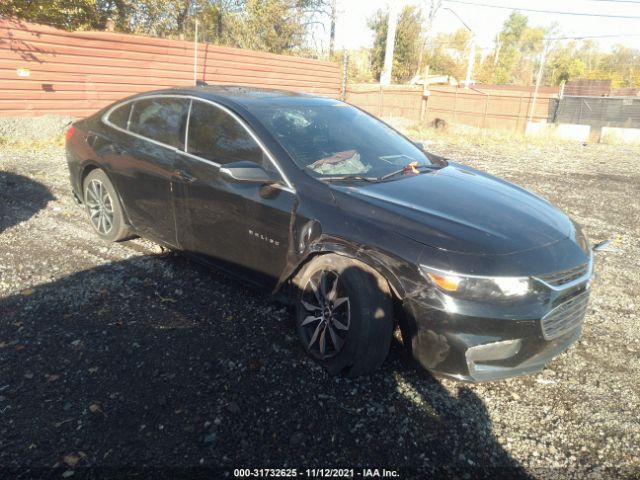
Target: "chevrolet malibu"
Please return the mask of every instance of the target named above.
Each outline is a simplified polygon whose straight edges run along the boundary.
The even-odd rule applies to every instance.
[[[405,345],[420,364],[435,374],[466,381],[493,380],[537,371],[580,337],[589,296],[593,262],[589,242],[578,226],[547,201],[515,185],[428,152],[376,118],[341,101],[290,92],[236,87],[201,86],[152,92],[130,97],[70,126],[66,146],[73,195],[84,207],[93,231],[104,241],[121,241],[137,234],[263,287],[295,306],[297,333],[304,349],[331,374],[362,375],[377,369],[387,357],[397,320]]]

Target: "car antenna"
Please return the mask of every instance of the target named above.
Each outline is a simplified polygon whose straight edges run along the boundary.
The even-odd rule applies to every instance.
[[[208,83],[202,80],[196,80],[196,86],[208,86]]]

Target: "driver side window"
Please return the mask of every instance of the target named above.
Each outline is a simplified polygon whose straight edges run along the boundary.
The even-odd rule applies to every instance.
[[[187,138],[187,153],[221,164],[244,160],[253,161],[268,170],[273,170],[272,165],[260,146],[246,130],[233,117],[223,110],[213,105],[200,101],[194,100],[192,105]]]

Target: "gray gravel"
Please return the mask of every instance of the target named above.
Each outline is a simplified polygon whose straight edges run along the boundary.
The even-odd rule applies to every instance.
[[[31,141],[35,141],[42,142],[43,139],[53,139],[65,133],[69,125],[74,119],[73,117],[61,115],[43,115],[35,117],[0,117],[0,139],[4,138],[11,139],[19,139],[26,142]]]
[[[466,478],[488,474],[496,475],[547,478],[636,478],[640,473],[640,335],[638,327],[640,283],[640,148],[571,144],[527,145],[523,142],[477,145],[464,139],[434,137],[431,150],[514,181],[550,199],[579,221],[593,241],[615,237],[617,253],[600,253],[583,338],[538,375],[472,386],[435,378],[415,366],[395,344],[384,368],[370,377],[354,380],[327,377],[299,348],[289,312],[267,296],[141,239],[110,245],[99,242],[71,198],[62,147],[34,150],[4,147],[0,153],[0,467],[57,467],[61,473],[84,467],[125,466],[217,467],[221,476],[234,468],[256,466],[337,467],[357,465],[380,468],[402,467],[404,478],[425,478],[434,472]]]

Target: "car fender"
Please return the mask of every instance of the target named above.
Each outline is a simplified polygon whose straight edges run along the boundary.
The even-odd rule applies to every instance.
[[[132,225],[127,209],[127,206],[122,197],[113,178],[113,176],[110,167],[106,164],[102,164],[92,159],[85,159],[81,164],[79,171],[80,171],[78,178],[80,190],[79,198],[84,203],[83,183],[87,175],[94,169],[100,169],[105,172],[105,173],[114,187],[124,214],[126,221],[129,225]]]
[[[307,245],[303,253],[294,264],[290,265],[283,274],[274,291],[275,294],[287,283],[291,282],[295,285],[295,279],[302,267],[319,255],[331,253],[346,256],[362,262],[374,270],[386,280],[395,295],[402,300],[405,295],[405,290],[398,276],[400,272],[391,265],[405,264],[403,261],[365,245],[361,245],[340,237],[323,234],[316,240]]]

